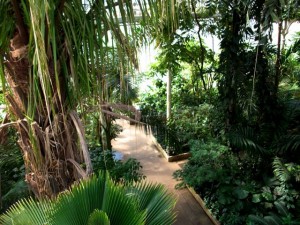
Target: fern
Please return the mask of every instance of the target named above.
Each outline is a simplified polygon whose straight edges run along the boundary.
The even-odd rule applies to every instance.
[[[286,182],[291,179],[291,173],[287,170],[286,166],[281,162],[281,160],[277,157],[276,156],[273,162],[273,166],[274,172],[275,177],[281,182]]]
[[[292,179],[293,177],[298,183],[300,180],[300,165],[293,163],[288,163],[284,164],[278,157],[276,157],[273,162],[274,175],[279,181],[284,183]]]

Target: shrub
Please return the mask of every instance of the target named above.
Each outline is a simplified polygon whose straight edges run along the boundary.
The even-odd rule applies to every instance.
[[[109,172],[112,178],[115,182],[127,183],[138,182],[144,179],[145,177],[140,171],[142,167],[140,163],[135,159],[131,158],[124,162],[120,160],[116,160],[114,154],[116,154],[112,151],[108,150],[103,151],[100,147],[96,147],[98,148],[94,148],[90,149],[91,154],[91,158],[93,166],[94,172],[97,173],[102,170],[110,171]]]
[[[6,210],[10,205],[14,203],[22,197],[26,197],[30,194],[28,188],[27,184],[25,182],[24,177],[25,171],[23,159],[18,145],[16,141],[16,135],[15,130],[9,129],[6,142],[2,146],[0,143],[0,183],[1,189],[0,187],[1,192],[0,193],[1,197],[0,202],[0,211]]]
[[[213,106],[209,104],[205,103],[198,106],[182,107],[174,111],[173,116],[172,122],[176,130],[177,136],[180,141],[184,143],[188,143],[191,139],[203,140],[207,140],[211,138],[211,125],[210,116]]]
[[[211,125],[210,116],[213,106],[209,104],[202,104],[198,106],[190,106],[182,107],[178,109],[174,110],[172,119],[167,122],[165,115],[159,114],[153,112],[149,113],[143,117],[143,121],[151,126],[153,133],[157,140],[166,151],[170,155],[175,155],[186,152],[190,150],[189,144],[189,140],[194,139],[204,140],[208,140],[212,138],[211,130]]]
[[[274,175],[268,173],[264,173],[259,167],[262,162],[251,156],[246,154],[235,154],[226,146],[213,142],[191,141],[191,150],[192,156],[182,170],[176,172],[174,176],[181,180],[180,187],[186,184],[193,187],[203,197],[206,204],[219,221],[225,225],[254,224],[267,224],[268,218],[273,216],[278,221],[299,221],[297,209],[299,202],[299,182],[300,166],[294,163],[283,163],[281,159],[277,158],[273,159],[273,169]],[[280,205],[289,212],[287,213],[277,212]],[[277,224],[298,224],[296,223],[282,223]]]
[[[233,225],[244,224],[248,214],[254,212],[250,206],[251,204],[251,197],[250,193],[255,187],[255,183],[247,182],[247,173],[241,169],[241,165],[237,156],[232,153],[229,147],[220,144],[215,142],[211,142],[205,143],[201,141],[190,141],[192,156],[181,171],[178,171],[173,175],[177,178],[182,180],[178,187],[182,186],[186,184],[195,188],[198,193],[203,196],[207,206],[211,209],[212,212],[222,224],[228,224]]]

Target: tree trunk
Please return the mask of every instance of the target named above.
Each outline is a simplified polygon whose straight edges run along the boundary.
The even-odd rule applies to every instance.
[[[221,47],[222,51],[220,55],[220,67],[221,71],[224,71],[224,77],[220,83],[220,98],[224,105],[226,119],[225,124],[225,130],[229,131],[237,124],[238,118],[240,113],[237,100],[238,100],[238,79],[242,72],[242,63],[240,59],[240,54],[242,54],[242,50],[241,45],[242,37],[240,34],[241,25],[245,22],[243,20],[244,16],[240,14],[242,13],[238,8],[234,8],[230,13],[232,17],[231,25],[226,26],[223,39],[221,42]]]
[[[172,103],[172,99],[171,101],[172,97],[172,70],[170,69],[168,69],[167,76],[167,120],[171,119],[172,115],[171,109]]]
[[[74,111],[65,103],[66,99],[63,93],[58,91],[56,85],[63,85],[60,90],[64,90],[64,79],[58,67],[58,71],[60,84],[56,83],[52,54],[52,49],[45,46],[47,53],[47,66],[52,84],[53,108],[50,110],[46,100],[48,96],[43,95],[44,99],[42,99],[38,102],[32,102],[33,89],[42,92],[41,80],[36,87],[32,76],[33,64],[30,60],[28,48],[29,39],[28,36],[28,28],[24,23],[20,5],[16,0],[13,0],[12,3],[16,19],[16,26],[15,33],[10,41],[10,50],[5,57],[4,67],[4,71],[7,82],[12,92],[6,94],[7,101],[10,103],[9,110],[13,118],[17,120],[15,127],[17,130],[19,138],[18,143],[21,148],[25,164],[26,173],[25,178],[30,188],[36,196],[40,198],[45,196],[52,197],[69,187],[74,181],[86,176],[91,172],[92,168],[84,138],[84,134],[82,126],[79,119]],[[87,168],[81,167],[84,162]]]
[[[281,73],[281,44],[282,26],[282,21],[279,21],[278,26],[278,31],[277,48],[277,52],[275,68],[275,86],[274,95],[277,96],[278,89]]]

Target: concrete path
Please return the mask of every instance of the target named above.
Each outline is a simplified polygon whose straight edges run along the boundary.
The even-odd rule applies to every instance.
[[[119,120],[116,122],[123,127],[123,132],[112,142],[113,149],[123,153],[124,155],[124,159],[135,158],[140,162],[143,167],[142,171],[148,181],[161,183],[167,187],[178,199],[175,209],[177,212],[177,220],[173,225],[214,225],[210,219],[187,189],[177,190],[174,188],[177,182],[172,177],[173,172],[180,169],[180,162],[168,163],[160,154],[152,143],[151,138],[145,135],[143,131],[134,126],[130,126],[128,122],[123,120]]]

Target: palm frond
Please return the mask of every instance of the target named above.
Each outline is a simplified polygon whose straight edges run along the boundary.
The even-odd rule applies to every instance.
[[[274,202],[276,208],[280,215],[288,217],[287,216],[289,215],[289,211],[288,210],[284,204],[285,203],[281,202],[275,201],[277,202]]]
[[[254,222],[254,224],[263,225],[269,225],[268,222],[264,220],[265,219],[258,216],[253,215],[249,215],[249,217],[248,217],[251,222]]]
[[[163,186],[158,184],[154,185],[147,184],[145,183],[141,183],[132,188],[128,190],[127,195],[138,200],[140,210],[146,210],[147,213],[145,223],[147,225],[162,225],[173,224],[176,218],[174,213],[170,213],[174,207],[176,202],[174,196],[167,194],[167,190]]]
[[[275,214],[270,214],[272,215],[266,216],[265,215],[264,220],[267,221],[268,224],[271,225],[281,225],[282,223],[281,219]]]
[[[142,184],[131,187],[118,185],[113,183],[107,173],[100,173],[99,176],[93,176],[86,180],[82,180],[79,184],[74,185],[71,189],[60,194],[57,199],[41,201],[37,202],[32,199],[22,200],[14,205],[4,214],[0,216],[0,221],[2,225],[25,224],[41,225],[43,224],[60,225],[93,224],[100,221],[102,224],[121,225],[140,225],[144,224],[155,225],[171,225],[174,221],[175,216],[173,212],[175,201],[172,195],[168,194],[165,188],[160,185]]]
[[[268,225],[280,225],[284,224],[284,219],[282,218],[287,218],[291,216],[288,210],[284,204],[283,202],[276,202],[278,201],[274,202],[276,208],[278,212],[278,214],[271,212],[270,211],[269,215],[262,217],[254,215],[249,215],[249,220],[255,224]],[[299,224],[295,221],[294,220],[295,224]],[[294,224],[293,222],[292,224]]]
[[[253,154],[269,154],[269,151],[259,144],[259,138],[256,132],[252,128],[248,127],[239,128],[235,131],[230,133],[228,137],[230,142],[233,146],[241,149],[242,150],[246,150],[248,153]]]
[[[12,10],[10,2],[10,0],[0,0],[0,50],[1,48],[0,54],[2,58],[4,52],[2,52],[3,50],[8,48],[9,44],[9,40],[7,37],[12,35],[12,34],[14,31],[14,17],[10,16],[12,15]]]
[[[90,215],[90,216],[87,224],[90,225],[110,225],[110,221],[106,213],[97,209]]]
[[[86,224],[91,214],[96,209],[104,211],[107,215],[111,224],[140,224],[143,219],[143,213],[137,211],[134,205],[123,193],[123,187],[121,187],[114,185],[108,176],[102,173],[99,177],[94,176],[89,180],[84,180],[78,185],[73,186],[70,192],[61,194],[58,199],[57,206],[57,210],[55,214],[55,224]],[[79,209],[81,213],[78,213]]]
[[[287,151],[293,152],[297,152],[299,150],[300,146],[300,135],[296,134],[294,135],[284,135],[277,140],[276,143],[277,151],[280,152],[289,152]]]
[[[11,207],[9,209],[5,214],[1,215],[0,219],[0,223],[4,225],[16,225],[33,224],[40,225],[45,224],[51,222],[51,216],[50,216],[53,210],[51,203],[47,202],[37,202],[31,198],[27,199],[21,200],[15,204]]]

